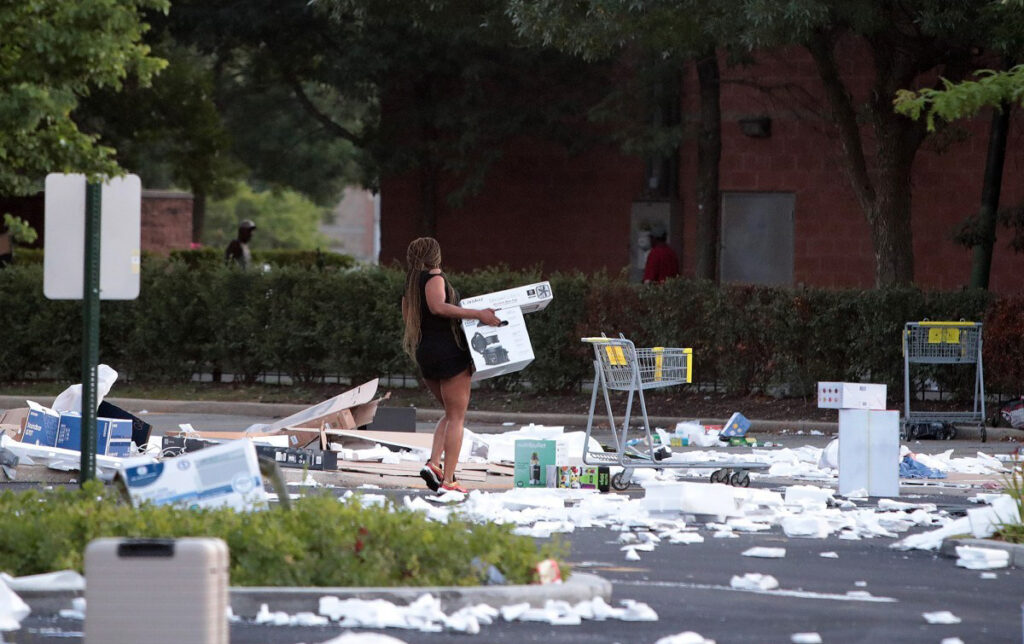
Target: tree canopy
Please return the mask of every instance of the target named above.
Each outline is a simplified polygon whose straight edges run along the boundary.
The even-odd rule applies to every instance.
[[[0,12],[0,180],[0,195],[26,194],[38,189],[38,180],[48,172],[81,172],[112,175],[121,172],[111,147],[99,144],[96,136],[82,132],[71,115],[79,100],[99,88],[121,88],[128,79],[145,86],[166,63],[152,54],[142,38],[149,26],[140,18],[141,10],[168,11],[168,0],[76,0],[33,0],[33,2],[8,2]]]

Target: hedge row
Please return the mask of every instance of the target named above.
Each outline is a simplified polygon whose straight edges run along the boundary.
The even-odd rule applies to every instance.
[[[795,395],[808,394],[819,380],[871,380],[902,389],[903,367],[900,338],[904,322],[926,319],[984,320],[986,383],[990,391],[1014,394],[1024,391],[1024,299],[997,299],[983,291],[934,293],[917,290],[836,290],[725,286],[680,278],[656,287],[630,284],[615,277],[577,274],[549,275],[556,299],[546,310],[528,315],[527,320],[537,359],[526,371],[487,381],[488,386],[513,390],[528,383],[538,390],[571,390],[592,377],[590,348],[579,341],[582,336],[623,333],[639,346],[693,347],[695,381],[720,383],[730,393],[777,389]],[[184,261],[151,259],[145,263],[139,300],[102,303],[101,360],[136,379],[185,381],[196,371],[221,370],[252,381],[263,371],[282,371],[300,381],[315,382],[328,374],[341,374],[357,380],[388,374],[414,374],[414,367],[400,349],[402,272],[391,268],[324,270],[289,267],[262,272],[219,266],[192,269]],[[80,306],[73,302],[52,302],[43,298],[39,266],[14,266],[0,272],[0,380],[18,380],[40,372],[76,379],[80,368]],[[541,280],[539,271],[515,272],[496,267],[470,274],[453,274],[451,279],[465,297]],[[960,369],[917,370],[923,378],[935,378],[947,388],[969,388],[974,382]]]
[[[273,267],[295,267],[325,269],[346,269],[355,266],[356,262],[352,256],[346,254],[319,250],[267,249],[252,251],[253,265],[260,266],[267,264]],[[170,258],[196,269],[211,269],[225,264],[224,250],[206,247],[198,249],[176,250],[170,252]],[[15,263],[19,265],[29,265],[42,264],[44,259],[44,249],[32,249],[18,248],[15,252]],[[161,261],[160,257],[143,251],[143,263]]]

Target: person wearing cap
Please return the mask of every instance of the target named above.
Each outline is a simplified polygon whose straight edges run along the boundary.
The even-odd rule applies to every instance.
[[[666,242],[667,235],[664,226],[656,224],[648,231],[651,242],[651,248],[647,257],[643,278],[643,283],[662,283],[665,279],[677,276],[679,272],[677,256],[673,250]]]
[[[239,222],[237,238],[230,242],[225,252],[225,259],[229,262],[233,260],[239,264],[243,268],[248,268],[251,263],[251,253],[248,244],[257,225],[251,220],[247,219]]]

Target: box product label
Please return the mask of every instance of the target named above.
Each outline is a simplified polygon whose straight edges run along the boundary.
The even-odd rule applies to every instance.
[[[29,443],[51,447],[56,446],[60,415],[56,412],[31,401],[27,401],[29,410],[22,439],[22,443]]]

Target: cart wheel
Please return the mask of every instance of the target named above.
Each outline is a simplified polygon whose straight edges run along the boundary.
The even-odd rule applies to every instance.
[[[900,441],[909,441],[908,425],[904,424],[900,426],[899,436]]]
[[[718,469],[713,472],[710,477],[711,483],[727,483],[729,479],[729,471],[726,469]]]
[[[952,440],[956,438],[957,434],[957,430],[956,426],[950,424],[945,427],[943,434],[943,440]]]
[[[748,472],[744,471],[733,472],[729,482],[734,487],[748,487],[750,483],[750,477]]]
[[[979,426],[979,427],[981,442],[984,442],[983,443],[987,441],[987,432],[986,428],[984,424],[983,424]]]
[[[612,476],[610,482],[612,488],[618,491],[623,491],[629,488],[629,481],[627,478],[624,482],[623,476],[623,472],[618,472]]]

